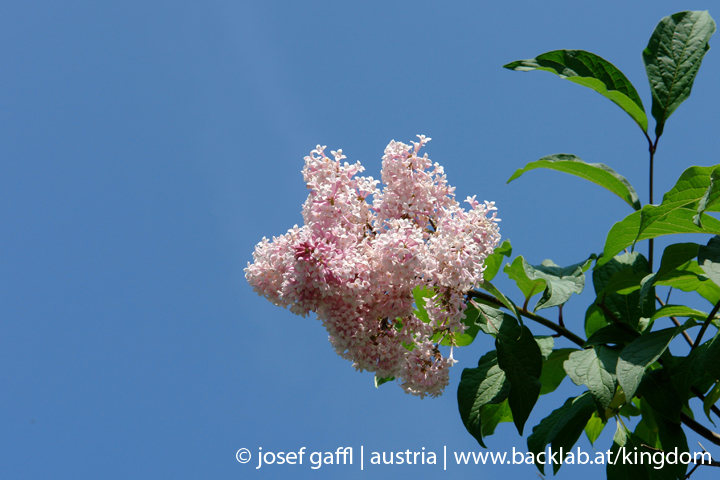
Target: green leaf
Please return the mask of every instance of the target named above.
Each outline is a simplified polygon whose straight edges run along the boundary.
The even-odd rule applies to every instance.
[[[698,265],[695,260],[691,260],[666,275],[663,280],[656,281],[654,285],[663,286],[669,286],[685,292],[696,292],[713,305],[720,301],[720,287],[710,280]]]
[[[602,432],[607,422],[604,421],[599,417],[597,412],[595,411],[590,418],[587,423],[585,427],[585,433],[592,446]]]
[[[584,273],[589,267],[592,261],[597,257],[593,254],[585,261],[566,267],[561,267],[548,260],[543,261],[541,265],[531,266],[520,256],[510,265],[506,265],[504,270],[517,285],[523,293],[526,302],[537,293],[543,290],[543,296],[535,306],[534,311],[564,304],[573,293],[581,293],[584,287],[585,280]]]
[[[483,279],[486,281],[491,281],[497,274],[503,262],[503,257],[509,257],[512,253],[512,247],[509,240],[505,240],[501,245],[495,248],[492,254],[487,257],[484,262],[485,269],[483,273]]]
[[[556,390],[566,376],[566,373],[563,364],[572,352],[579,351],[576,349],[568,348],[553,350],[543,365],[540,380],[542,387],[540,391],[540,395],[550,393]]]
[[[554,338],[551,336],[533,336],[540,349],[543,358],[543,362],[547,361],[549,357],[553,352],[554,344]]]
[[[619,448],[625,447],[624,452],[632,451],[636,450],[642,452],[642,448],[643,440],[635,434],[631,433],[626,435],[622,446],[618,441],[617,435],[610,451],[610,457],[613,463],[608,462],[606,466],[606,474],[608,479],[617,480],[649,480],[650,478],[646,466],[635,462],[628,463],[622,462],[622,453]],[[620,459],[618,459],[618,453],[620,453]]]
[[[614,193],[636,210],[640,210],[641,206],[638,195],[627,179],[606,165],[599,163],[587,163],[574,155],[566,154],[557,154],[546,156],[534,162],[529,163],[524,167],[515,171],[507,182],[509,183],[528,171],[540,168],[545,168],[571,174],[590,181]]]
[[[655,415],[655,419],[658,427],[658,435],[662,449],[668,452],[674,452],[677,448],[678,458],[684,452],[688,452],[689,450],[685,434],[681,425],[670,421],[659,415]],[[670,475],[669,478],[684,480],[687,468],[687,464],[678,461],[674,464],[666,463],[667,472],[675,475]],[[658,473],[658,470],[653,471]]]
[[[660,266],[657,272],[645,278],[641,283],[640,301],[642,301],[651,290],[656,283],[662,281],[680,267],[696,257],[700,246],[695,243],[679,243],[670,245],[664,249]]]
[[[481,425],[482,436],[486,437],[494,434],[496,426],[500,423],[513,421],[512,413],[507,399],[498,404],[488,404],[483,407],[481,417],[482,427]]]
[[[666,305],[661,308],[650,318],[650,323],[660,318],[673,316],[678,317],[692,318],[698,320],[704,320],[707,318],[708,314],[704,312],[690,308],[691,307],[676,305]]]
[[[709,240],[707,246],[701,246],[698,251],[698,265],[715,284],[720,286],[720,236],[715,236]]]
[[[539,396],[542,385],[539,380],[542,372],[542,353],[530,330],[525,326],[520,326],[514,318],[505,314],[496,337],[496,344],[498,364],[505,373],[511,385],[508,398],[513,416],[513,420],[520,435],[522,435],[524,425]]]
[[[695,209],[680,208],[669,212],[666,218],[659,222],[655,222],[638,235],[642,211],[632,213],[624,219],[614,224],[607,236],[602,256],[598,259],[595,268],[599,268],[612,259],[614,255],[638,241],[671,234],[690,233],[720,234],[720,221],[712,217],[705,218],[704,225],[702,229],[694,224],[692,219]],[[654,206],[650,208],[659,208]]]
[[[429,323],[429,318],[426,309],[426,299],[430,298],[436,295],[436,292],[434,290],[430,289],[423,285],[421,285],[414,288],[412,292],[414,298],[416,309],[414,312],[419,319],[425,323]]]
[[[594,333],[608,325],[608,321],[600,308],[593,302],[586,311],[585,320],[585,332],[587,337],[591,337]]]
[[[527,438],[528,451],[533,453],[536,460],[537,454],[545,450],[546,445],[551,444],[552,451],[558,451],[561,447],[566,453],[575,444],[595,410],[595,406],[589,391],[575,398],[568,398],[563,406],[554,411],[533,428],[533,433]],[[544,464],[536,462],[537,468],[544,474]],[[556,474],[561,464],[553,464],[553,469]]]
[[[706,371],[703,365],[703,360],[708,344],[703,344],[693,349],[686,357],[682,357],[666,367],[671,380],[677,393],[684,405],[689,405],[688,401],[691,396],[691,387],[699,380],[706,375]]]
[[[643,131],[647,131],[648,121],[640,98],[635,88],[620,70],[609,62],[592,53],[580,50],[557,50],[542,54],[533,59],[515,61],[503,67],[513,70],[520,71],[542,70],[555,74],[560,77],[592,89],[614,102],[633,118]]]
[[[702,228],[702,216],[707,211],[716,211],[717,205],[720,198],[720,167],[716,167],[711,173],[710,178],[710,184],[704,195],[698,200],[697,213],[693,218],[694,223],[698,226]]]
[[[483,442],[482,423],[481,423],[483,407],[487,405],[498,404],[507,399],[510,388],[510,384],[503,370],[498,366],[497,351],[491,351],[481,357],[476,368],[471,369],[467,368],[463,370],[457,394],[459,411],[464,424],[469,433],[474,436],[481,446],[487,448]]]
[[[659,443],[657,439],[657,432],[650,429],[644,419],[641,419],[638,423],[634,431],[634,434],[641,438],[645,444],[655,448]]]
[[[685,325],[651,332],[641,336],[626,346],[622,351],[618,360],[616,371],[617,378],[628,400],[633,397],[640,383],[646,368],[658,360],[665,351],[674,337],[685,329],[695,325],[694,320],[689,320]]]
[[[593,333],[583,346],[585,348],[597,345],[624,345],[630,343],[639,337],[639,333],[631,329],[625,324],[621,324],[613,323],[602,328]]]
[[[646,443],[648,445],[655,448],[661,448],[658,437],[658,426],[655,417],[655,413],[648,403],[643,399],[636,399],[640,406],[642,417],[636,428],[635,433],[643,439]]]
[[[461,334],[457,332],[446,332],[440,345],[448,346],[453,345],[461,347],[471,345],[481,328],[475,323],[479,315],[479,310],[469,303],[465,311],[465,318],[461,321],[466,327],[463,333]],[[443,332],[438,332],[432,339],[436,342],[443,334]]]
[[[680,423],[680,412],[682,408],[682,401],[678,393],[675,389],[669,377],[666,376],[663,368],[645,373],[638,388],[638,394],[652,407],[654,411],[671,421],[678,424]]]
[[[644,256],[635,252],[616,256],[600,268],[596,268],[593,272],[593,282],[595,290],[599,295],[594,304],[606,306],[605,307],[612,315],[606,313],[606,311],[600,310],[598,314],[605,317],[606,324],[612,322],[616,319],[628,324],[634,329],[639,329],[640,319],[652,316],[655,312],[654,289],[652,297],[646,298],[640,303],[640,291],[634,291],[626,295],[615,293],[607,295],[601,294],[615,274],[630,267],[635,274],[646,275],[650,273],[650,267]]]
[[[716,380],[720,380],[720,334],[716,334],[714,338],[708,343],[707,349],[703,358],[703,364],[705,368]]]
[[[573,382],[577,385],[583,385],[587,386],[592,396],[603,410],[608,408],[614,397],[616,387],[615,368],[621,351],[602,346],[597,347],[572,353],[564,364],[564,368]]]
[[[375,383],[375,387],[377,388],[381,385],[388,382],[395,380],[395,377],[379,377],[378,378],[377,373],[374,378]]]
[[[720,400],[720,382],[717,382],[713,388],[706,396],[703,405],[704,412],[709,420],[715,425],[715,423],[710,416],[710,412],[713,405]]]
[[[642,280],[648,276],[644,271],[634,272],[632,268],[629,267],[622,270],[615,272],[603,290],[597,294],[599,297],[605,295],[615,293],[626,295],[640,289]]]
[[[665,122],[680,104],[689,97],[696,76],[704,56],[709,49],[708,41],[715,30],[715,23],[707,12],[691,12],[685,11],[663,18],[654,30],[647,47],[643,52],[643,58],[653,97],[652,113],[657,122],[656,131],[657,137],[662,134]]]
[[[517,319],[521,325],[523,324],[522,317],[519,312],[515,304],[501,292],[491,283],[489,281],[485,281],[478,286],[490,293],[504,305],[513,315]]]
[[[693,210],[691,220],[694,227],[700,228],[695,218],[699,202],[705,195],[711,183],[711,174],[718,166],[707,167],[693,166],[685,170],[678,179],[673,188],[664,194],[661,205],[645,205],[641,211],[640,227],[637,233],[638,239],[645,230],[657,222],[662,220],[671,212],[684,207]]]
[[[515,281],[518,287],[523,294],[526,302],[536,294],[543,292],[547,284],[546,280],[535,276],[535,271],[533,267],[527,263],[523,257],[519,255],[512,263],[505,266],[503,271],[507,274],[510,279]]]

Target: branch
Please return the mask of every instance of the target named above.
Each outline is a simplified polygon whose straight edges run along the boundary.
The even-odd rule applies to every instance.
[[[694,343],[687,332],[687,331],[683,330],[682,334],[688,344],[692,349],[694,345]],[[681,326],[681,324],[677,318],[673,316],[669,317],[677,327]],[[655,296],[657,301],[658,301],[663,308],[666,304],[660,298],[657,294]],[[668,294],[668,301],[669,299],[670,291]]]
[[[565,337],[574,343],[582,347],[585,342],[585,340],[563,327],[555,323],[550,320],[530,312],[525,308],[521,309],[518,309],[518,313],[522,316],[532,320],[556,332]],[[468,291],[468,296],[479,299],[492,305],[498,307],[505,307],[502,303],[494,297],[485,293],[477,291]]]
[[[699,345],[701,341],[704,334],[712,320],[715,316],[720,308],[720,301],[713,307],[713,309],[708,316],[708,317],[703,324],[699,333],[696,339],[692,348],[693,349]]]
[[[681,419],[683,423],[698,434],[712,442],[714,444],[720,446],[720,434],[714,432],[710,430],[693,419],[685,413],[681,411]]]

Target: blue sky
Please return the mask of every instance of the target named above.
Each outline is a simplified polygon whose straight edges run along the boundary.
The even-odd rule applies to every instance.
[[[308,193],[300,175],[304,157],[317,144],[339,149],[378,179],[383,149],[391,139],[408,142],[421,133],[433,138],[426,152],[443,167],[460,200],[473,195],[497,202],[502,236],[532,264],[548,258],[564,266],[601,251],[607,230],[631,211],[626,204],[602,189],[561,173],[533,171],[508,186],[505,182],[517,168],[551,153],[573,153],[589,162],[605,162],[627,177],[647,202],[647,144],[639,128],[619,108],[597,94],[545,73],[516,73],[500,68],[503,64],[560,48],[585,49],[612,61],[636,85],[648,112],[652,103],[640,54],[659,19],[682,9],[705,10],[720,18],[712,2],[313,2],[247,1],[239,2],[7,2],[0,6],[0,434],[0,477],[17,479],[138,478],[394,478],[414,474],[451,478],[536,478],[535,466],[389,466],[364,469],[348,466],[270,465],[256,470],[257,451],[334,451],[343,445],[373,451],[472,451],[480,448],[459,420],[455,391],[462,371],[493,346],[488,337],[456,352],[451,382],[443,398],[419,400],[391,383],[375,390],[372,373],[359,373],[333,352],[321,325],[313,316],[301,319],[255,295],[242,273],[257,242],[301,223],[301,205]],[[669,119],[656,156],[656,201],[687,166],[717,164],[720,58],[713,48],[706,57],[691,96]],[[567,379],[554,395],[542,397],[526,425],[526,433],[568,397],[583,392]],[[502,424],[487,442],[492,451],[526,450],[526,444],[511,424]],[[564,311],[567,325],[580,333],[590,294],[571,300]],[[604,478],[604,468],[563,466],[558,476]],[[254,460],[245,466],[234,459],[240,447],[249,448]],[[611,446],[612,424],[596,443],[601,451]],[[497,285],[517,299],[513,284],[498,279]],[[710,478],[701,468],[692,479]],[[592,450],[584,436],[577,445]]]

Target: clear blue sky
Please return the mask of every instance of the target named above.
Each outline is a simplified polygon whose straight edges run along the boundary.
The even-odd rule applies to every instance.
[[[368,451],[465,451],[481,449],[459,420],[455,391],[463,368],[472,367],[493,342],[486,337],[457,352],[450,385],[443,398],[419,400],[391,383],[375,390],[372,373],[358,373],[334,353],[318,320],[295,316],[253,294],[242,273],[257,242],[302,222],[300,211],[307,192],[301,177],[302,159],[317,144],[343,150],[350,161],[360,160],[377,179],[383,150],[391,139],[408,142],[421,133],[433,138],[426,152],[443,166],[460,200],[471,194],[497,203],[503,237],[533,264],[548,258],[564,266],[601,251],[607,229],[631,211],[626,204],[602,189],[561,173],[534,171],[507,186],[505,182],[517,168],[551,153],[573,153],[589,162],[605,162],[627,177],[647,202],[647,144],[629,116],[601,96],[546,73],[514,73],[501,65],[562,47],[589,50],[615,63],[635,84],[649,112],[651,101],[640,54],[659,19],[682,9],[705,10],[720,19],[713,1],[551,2],[307,2],[247,1],[235,2],[5,2],[0,9],[0,475],[9,479],[171,478],[175,479],[402,478],[411,474],[444,478],[536,478],[535,466],[469,467],[438,466],[346,467],[271,466],[256,470],[257,451],[328,451],[344,445]],[[687,166],[717,164],[720,58],[715,48],[707,54],[692,95],[669,120],[658,150],[656,192],[665,192]],[[583,392],[567,379],[554,395],[541,398],[526,426],[526,433],[566,398]],[[491,450],[527,449],[512,424],[502,424],[488,441]],[[572,300],[565,309],[566,324],[580,332],[589,295]],[[560,477],[604,478],[604,467],[562,467]],[[253,452],[253,463],[239,465],[234,454],[242,446]],[[603,451],[611,446],[612,423],[596,443]],[[510,282],[497,282],[501,288],[518,298]],[[701,469],[692,480],[711,477]],[[578,446],[591,450],[584,436]]]

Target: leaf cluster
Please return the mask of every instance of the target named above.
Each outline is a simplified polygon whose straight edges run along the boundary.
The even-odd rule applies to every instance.
[[[616,424],[612,452],[622,447],[688,451],[685,427],[720,445],[720,437],[697,421],[688,401],[695,397],[702,400],[705,417],[714,424],[720,411],[714,405],[720,398],[720,338],[717,314],[720,307],[720,222],[709,214],[720,210],[720,165],[689,166],[657,205],[642,205],[636,191],[625,177],[605,164],[585,162],[573,154],[551,154],[516,170],[507,182],[512,182],[531,170],[543,168],[575,175],[613,192],[634,210],[610,228],[601,253],[564,267],[547,260],[533,265],[521,255],[509,261],[513,250],[508,240],[485,260],[485,293],[477,292],[465,316],[472,321],[471,339],[450,339],[450,343],[474,339],[480,332],[494,337],[495,349],[480,356],[477,367],[464,369],[458,391],[458,407],[464,425],[483,447],[500,422],[513,422],[520,435],[539,396],[553,393],[566,377],[584,390],[579,395],[559,401],[560,406],[533,428],[527,439],[528,451],[537,454],[548,448],[569,450],[584,432],[593,443],[612,418]],[[648,117],[636,88],[617,67],[595,54],[580,50],[557,50],[507,64],[505,68],[517,71],[545,71],[595,91],[618,105],[640,127],[649,145],[651,163],[668,118],[689,95],[716,26],[708,12],[681,12],[661,19],[642,54],[652,97],[651,113],[656,123],[654,141],[648,135]],[[584,339],[564,327],[562,305],[583,291],[591,268],[595,298],[585,311]],[[658,471],[649,466],[616,464],[607,466],[608,477],[685,478],[687,465],[675,464]],[[652,238],[689,233],[709,235],[700,243],[674,243],[664,249],[657,271],[652,266]],[[698,295],[709,303],[707,312],[688,307],[683,300],[675,304],[662,302],[655,290],[662,288]],[[554,337],[534,335],[522,318],[534,320],[575,343],[575,348],[556,348]],[[522,301],[516,304],[489,282],[502,270],[517,285]],[[675,339],[683,337],[690,347],[688,355],[675,355],[670,351]],[[634,250],[637,243],[649,239],[649,258]],[[557,322],[538,315],[557,308]],[[632,432],[622,417],[638,417]],[[673,327],[661,327],[658,319],[672,319]],[[530,300],[537,295],[538,299],[530,311]],[[552,465],[555,473],[561,464]]]

